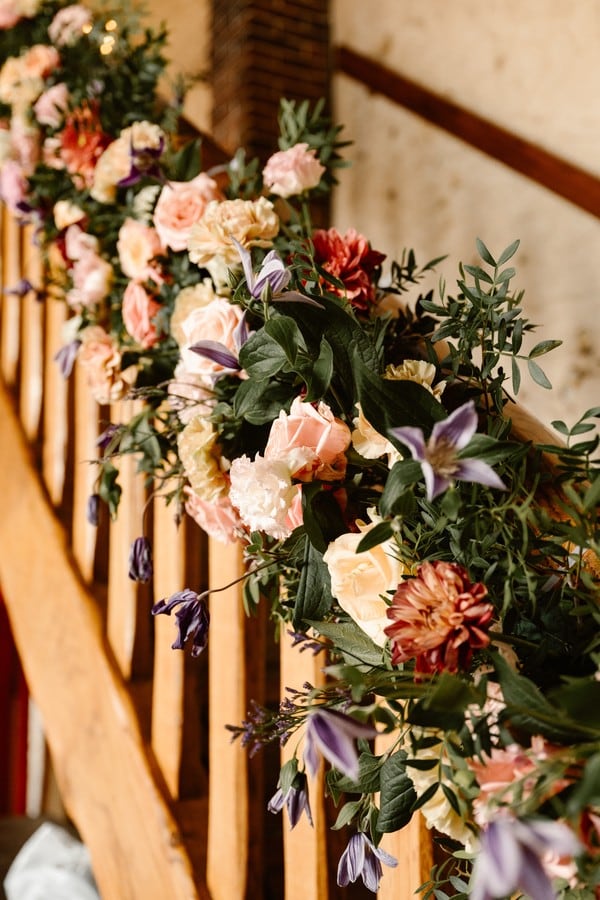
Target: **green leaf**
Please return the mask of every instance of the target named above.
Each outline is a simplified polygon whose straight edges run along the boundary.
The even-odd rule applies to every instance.
[[[241,367],[254,379],[266,379],[272,377],[284,368],[288,360],[285,352],[281,345],[264,330],[260,329],[246,341],[240,351],[239,358]]]
[[[413,807],[417,798],[412,781],[405,773],[405,763],[406,755],[404,751],[399,751],[387,759],[381,768],[380,779],[380,809],[377,824],[378,830],[383,833],[394,832],[405,826],[411,819]]]
[[[280,315],[271,317],[264,325],[264,332],[271,338],[281,347],[290,366],[295,367],[299,351],[307,352],[306,344],[303,335],[295,321],[291,317]]]
[[[342,806],[335,822],[331,827],[334,830],[339,830],[345,827],[351,823],[361,808],[361,801],[349,801]]]
[[[443,728],[449,730],[459,730],[464,722],[464,711],[470,705],[480,703],[482,699],[479,691],[475,686],[447,673],[443,673],[429,690],[428,694],[414,705],[409,716],[409,721],[414,724]]]
[[[331,542],[347,530],[340,507],[331,491],[323,490],[323,482],[315,481],[302,485],[303,526],[313,546],[323,554]]]
[[[296,596],[293,614],[293,628],[299,629],[308,621],[318,621],[324,618],[330,610],[333,600],[331,592],[329,572],[321,554],[314,547],[310,541],[306,538],[304,558]]]
[[[528,359],[527,361],[530,374],[532,378],[537,384],[546,389],[551,389],[552,387],[551,383],[539,365],[532,359]]]
[[[393,515],[397,509],[398,503],[409,486],[422,480],[422,467],[418,461],[411,459],[405,459],[395,463],[389,473],[380,502],[380,512],[382,516]]]
[[[386,541],[392,536],[392,527],[390,521],[383,521],[376,525],[363,535],[356,549],[357,554],[365,552]]]
[[[507,262],[514,255],[518,248],[521,240],[517,239],[511,243],[500,255],[497,262],[497,265],[500,266]]]
[[[529,353],[529,359],[540,356],[562,345],[562,340],[544,340],[535,345]]]
[[[330,640],[335,647],[342,653],[348,662],[373,667],[382,666],[383,652],[354,621],[340,622],[327,622],[304,618],[306,623],[312,627],[317,633]]]
[[[329,388],[334,371],[334,356],[332,347],[324,336],[321,341],[319,355],[317,359],[309,366],[302,366],[299,373],[306,383],[307,390],[305,400],[309,402],[315,401],[321,399],[325,394]]]
[[[111,518],[115,519],[117,515],[122,489],[117,481],[119,473],[116,467],[110,462],[103,462],[102,467],[102,471],[99,482],[98,493],[102,501],[107,504]]]
[[[482,259],[489,265],[495,268],[497,264],[494,258],[486,246],[480,238],[476,238],[476,244],[477,250]]]
[[[242,381],[235,395],[233,408],[235,418],[244,419],[254,425],[262,425],[271,422],[278,417],[280,410],[288,407],[293,392],[289,384],[266,380],[259,380],[252,378]]]
[[[519,367],[517,359],[514,357],[511,358],[512,376],[512,385],[514,394],[517,395],[519,391],[521,382],[521,376]]]

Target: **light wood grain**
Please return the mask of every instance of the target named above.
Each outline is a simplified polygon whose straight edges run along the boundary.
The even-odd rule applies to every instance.
[[[2,247],[3,267],[3,291],[1,296],[0,335],[0,367],[6,383],[11,386],[16,384],[19,359],[20,343],[20,323],[21,297],[7,292],[16,289],[22,276],[21,265],[21,228],[18,222],[7,209],[3,207]]]
[[[68,436],[68,407],[69,383],[63,376],[54,358],[63,343],[63,329],[67,316],[67,308],[65,303],[50,296],[45,302],[45,312],[44,389],[42,417],[43,421],[42,469],[44,481],[52,504],[58,506],[62,503],[65,484],[65,478]]]
[[[44,275],[41,251],[36,239],[36,231],[34,225],[28,224],[22,230],[23,275],[33,287],[22,299],[21,344],[21,354],[19,408],[20,418],[26,435],[32,441],[37,437],[41,416],[43,385],[43,328],[44,306],[38,296],[38,291],[43,287]]]

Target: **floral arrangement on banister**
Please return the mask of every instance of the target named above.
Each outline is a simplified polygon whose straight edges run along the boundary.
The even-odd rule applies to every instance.
[[[135,18],[54,2],[0,1],[1,198],[24,221],[36,222],[54,294],[61,293],[72,313],[58,361],[67,377],[78,359],[100,404],[138,397],[134,418],[107,424],[89,518],[95,523],[101,501],[117,516],[120,496],[116,457],[132,452],[152,488],[217,541],[240,543],[246,562],[242,596],[249,615],[261,603],[270,608],[274,638],[287,631],[304,651],[321,655],[324,683],[290,690],[275,710],[255,706],[230,731],[253,753],[273,740],[295,748],[273,784],[272,813],[285,812],[292,828],[307,815],[321,758],[327,763],[325,790],[340,810],[334,827],[350,834],[336,874],[342,887],[358,880],[376,892],[385,868],[397,863],[379,844],[419,812],[434,831],[440,857],[421,892],[425,897],[597,897],[600,890],[600,675],[598,406],[540,436],[515,401],[523,372],[550,388],[538,359],[560,342],[530,340],[535,327],[523,314],[521,293],[513,288],[518,240],[499,253],[477,240],[480,263],[459,266],[455,288],[431,282],[441,257],[419,266],[411,250],[391,264],[359,231],[314,227],[314,203],[331,191],[343,162],[340,132],[319,106],[281,101],[279,147],[263,166],[240,151],[221,166],[203,169],[201,142],[177,134],[177,116],[156,101],[164,36],[141,30]],[[156,603],[153,614],[175,614],[175,648],[199,655],[211,637],[207,595],[192,585]],[[152,578],[152,548],[141,527],[130,552],[130,578],[146,582]]]

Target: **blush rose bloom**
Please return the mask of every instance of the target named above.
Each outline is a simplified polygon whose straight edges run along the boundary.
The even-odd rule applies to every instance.
[[[99,404],[108,404],[114,402],[124,397],[135,380],[137,370],[133,366],[123,371],[121,367],[121,355],[115,342],[109,334],[100,326],[90,326],[81,333],[82,344],[79,350],[77,359],[87,373],[88,380],[92,394]]]
[[[140,284],[130,281],[123,295],[122,306],[123,323],[129,335],[143,348],[147,349],[155,345],[159,340],[160,336],[153,320],[162,306],[152,298]]]
[[[278,540],[287,538],[293,530],[290,514],[297,499],[298,485],[293,485],[289,469],[284,460],[267,460],[258,455],[252,460],[244,455],[233,460],[230,471],[231,486],[229,495],[232,503],[238,510],[242,521],[252,531],[260,531]]]
[[[390,539],[358,555],[355,550],[365,534],[375,527],[376,521],[367,523],[358,521],[359,532],[343,534],[330,543],[323,557],[330,572],[332,593],[341,607],[378,646],[383,646],[387,640],[384,630],[389,623],[386,613],[388,606],[384,599],[385,595],[396,590],[405,573],[405,568],[395,555],[396,543]]]
[[[155,229],[147,226],[131,218],[127,218],[119,230],[117,245],[120,265],[125,275],[132,280],[139,282],[150,280],[160,285],[164,280],[159,268],[159,263],[154,259],[163,253],[164,249],[159,236]]]
[[[264,197],[254,201],[239,199],[209,202],[201,219],[192,227],[188,245],[189,258],[200,267],[205,266],[216,257],[225,265],[233,267],[240,265],[239,252],[232,240],[233,237],[246,249],[254,246],[263,248],[270,247],[279,230],[279,219],[274,210],[273,204]]]
[[[298,143],[292,147],[282,151],[277,152],[270,157],[263,170],[263,181],[270,192],[284,198],[300,194],[317,186],[326,170],[316,157],[316,149],[309,149],[308,143]]]
[[[113,278],[113,270],[111,264],[92,250],[82,252],[75,261],[71,269],[71,275],[74,286],[66,293],[66,300],[69,306],[79,311],[84,308],[90,308],[100,303],[109,293]]]
[[[207,535],[215,540],[225,544],[235,543],[245,529],[237,511],[233,506],[228,496],[224,495],[212,502],[208,502],[200,497],[190,488],[186,486],[184,490],[185,498],[185,511]]]
[[[349,448],[351,437],[350,430],[346,424],[334,416],[329,406],[323,402],[316,404],[304,402],[299,398],[295,398],[288,413],[281,411],[278,418],[272,423],[264,455],[266,460],[286,460],[293,478],[303,481],[319,480],[330,481],[343,479],[346,469],[346,460],[345,451]]]
[[[186,372],[207,378],[214,379],[233,372],[238,373],[238,369],[228,369],[221,364],[188,349],[199,340],[211,340],[224,345],[233,355],[237,356],[236,331],[242,319],[243,312],[240,307],[231,304],[223,298],[217,296],[206,304],[193,308],[185,318],[179,322],[177,332],[184,339],[180,344],[180,358]]]
[[[57,128],[63,120],[68,107],[68,101],[69,97],[67,87],[64,81],[52,86],[42,93],[34,105],[33,110],[37,120],[42,125],[53,128]]]
[[[40,5],[39,0],[0,0],[0,29],[8,29],[13,27],[22,18],[30,18],[37,14]]]
[[[162,188],[154,211],[153,222],[163,244],[176,252],[186,250],[187,248],[192,226],[200,220],[209,202],[224,199],[215,181],[203,172],[188,182],[169,182]]]
[[[209,503],[215,502],[228,495],[228,480],[223,468],[226,464],[223,460],[217,440],[217,435],[212,424],[200,416],[195,416],[178,435],[178,453],[192,489],[199,498]]]
[[[59,10],[54,17],[48,28],[48,34],[53,44],[57,46],[61,46],[74,44],[83,34],[83,28],[92,24],[92,15],[90,11],[83,6],[78,4],[73,4]]]

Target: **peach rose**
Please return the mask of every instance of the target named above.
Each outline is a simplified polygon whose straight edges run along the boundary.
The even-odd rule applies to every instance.
[[[358,555],[355,550],[365,534],[375,526],[376,522],[357,522],[360,532],[343,534],[329,544],[323,558],[330,572],[332,593],[341,607],[378,646],[383,646],[387,640],[384,629],[389,622],[386,613],[388,606],[383,597],[395,590],[405,574],[405,569],[394,553],[396,546],[394,541],[390,539]]]
[[[256,201],[239,199],[220,201],[213,200],[208,203],[201,219],[192,227],[188,245],[190,260],[200,266],[204,266],[216,257],[229,266],[236,266],[240,264],[239,253],[232,241],[233,237],[244,247],[270,247],[273,239],[279,231],[279,220],[272,203],[262,196]]]
[[[15,26],[22,16],[17,0],[0,0],[0,29],[9,29]]]
[[[128,333],[142,348],[147,349],[155,345],[159,339],[159,334],[153,320],[157,313],[161,309],[161,305],[152,298],[140,284],[130,281],[123,295],[122,308],[123,322]]]
[[[211,279],[204,279],[203,281],[186,287],[179,291],[175,299],[174,307],[170,322],[170,330],[173,337],[180,346],[184,346],[187,341],[186,335],[183,330],[182,325],[194,309],[206,306],[217,298]]]
[[[37,121],[42,125],[53,128],[57,128],[63,120],[66,111],[68,107],[68,90],[64,81],[52,86],[42,93],[36,102],[33,108]]]
[[[236,343],[236,332],[243,316],[242,309],[217,296],[206,305],[193,308],[186,318],[177,325],[184,340],[180,345],[181,361],[188,373],[215,378],[236,370],[229,369],[220,364],[189,349],[194,344],[200,340],[210,340],[221,344],[236,357],[239,349]]]
[[[317,479],[329,481],[343,479],[346,468],[345,452],[350,444],[351,437],[349,427],[339,419],[334,417],[328,405],[323,402],[316,404],[304,402],[299,398],[294,398],[289,414],[282,410],[278,418],[272,423],[264,455],[266,459],[280,459],[287,460],[293,477],[303,481]]]
[[[194,492],[203,500],[209,503],[215,502],[227,495],[228,483],[227,478],[222,468],[223,462],[217,440],[217,435],[211,423],[207,421],[201,416],[197,416],[188,423],[178,437],[178,452],[186,475]]]
[[[226,495],[220,497],[211,503],[199,497],[191,488],[187,487],[183,489],[186,497],[185,511],[208,536],[224,544],[235,543],[244,530],[244,526],[237,512]]]
[[[176,252],[186,250],[192,227],[202,216],[208,202],[224,199],[215,181],[203,172],[188,182],[169,182],[162,188],[154,211],[153,222],[163,244]]]
[[[73,288],[67,292],[66,300],[70,307],[79,310],[92,307],[100,303],[108,294],[112,284],[113,272],[112,265],[94,252],[87,252],[76,260],[71,270],[71,275],[73,282]]]
[[[156,230],[128,217],[119,230],[117,249],[121,267],[125,275],[138,282],[153,280],[157,285],[164,281],[159,269],[159,265],[155,258],[164,252],[160,238]]]
[[[78,4],[73,4],[58,10],[48,28],[48,34],[52,42],[57,46],[71,45],[82,36],[84,27],[89,26],[92,22],[92,15],[90,11],[83,6]]]
[[[100,326],[92,326],[85,329],[81,334],[82,343],[78,353],[78,360],[86,372],[91,391],[97,402],[101,404],[107,404],[118,400],[125,396],[136,376],[136,370],[134,366],[122,371],[121,366],[121,355],[112,337]]]
[[[23,64],[26,75],[31,78],[44,78],[50,74],[59,67],[60,61],[60,57],[57,51],[54,47],[43,44],[36,44],[29,48],[22,56]]]
[[[309,149],[308,143],[298,143],[292,147],[282,151],[277,152],[270,157],[263,170],[263,180],[270,192],[285,198],[302,193],[313,188],[318,185],[326,168],[316,159],[316,149]]]

